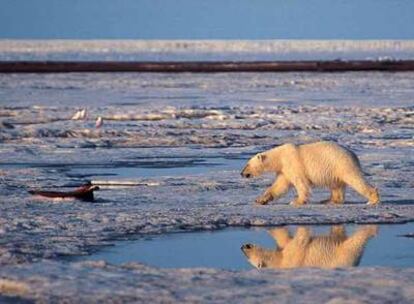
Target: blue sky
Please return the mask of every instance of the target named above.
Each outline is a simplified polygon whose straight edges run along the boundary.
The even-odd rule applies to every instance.
[[[37,39],[215,39],[414,39],[414,0],[409,0],[0,0],[0,38]]]

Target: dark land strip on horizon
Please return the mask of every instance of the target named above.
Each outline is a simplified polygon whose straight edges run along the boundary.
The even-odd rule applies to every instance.
[[[335,72],[358,71],[388,71],[392,72],[407,71],[414,71],[414,60],[392,60],[384,61],[362,60],[352,60],[346,61],[338,60],[328,61],[318,60],[316,61],[167,61],[150,62],[148,61],[39,61],[0,61],[0,73],[58,73],[81,72],[140,72],[163,73],[208,73],[231,72]]]

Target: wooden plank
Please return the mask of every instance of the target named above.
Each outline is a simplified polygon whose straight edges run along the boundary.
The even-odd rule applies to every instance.
[[[357,61],[248,61],[196,62],[130,62],[102,61],[98,62],[76,61],[67,62],[63,61],[0,61],[0,73],[56,73],[79,72],[141,72],[164,73],[181,73],[185,72],[194,73],[240,72],[334,72],[357,71],[414,71],[414,60],[376,61],[361,60]]]

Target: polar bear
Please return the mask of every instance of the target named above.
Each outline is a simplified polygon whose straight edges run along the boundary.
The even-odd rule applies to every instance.
[[[286,193],[292,185],[296,189],[297,197],[289,204],[299,206],[308,202],[311,187],[328,187],[331,191],[330,199],[322,202],[327,203],[342,204],[344,200],[346,186],[349,186],[356,190],[359,194],[367,198],[370,205],[379,203],[379,195],[377,190],[366,182],[363,176],[358,158],[353,152],[333,142],[329,142],[324,141],[314,143],[299,145],[289,144],[285,144],[264,152],[257,154],[250,159],[240,174],[246,178],[256,177],[266,172],[273,172],[277,174],[277,179],[261,196],[256,199],[256,203],[263,205],[274,199],[276,199]]]
[[[295,236],[292,238],[286,228],[277,228],[269,231],[270,235],[274,238],[278,248],[273,250],[267,249],[251,244],[246,244],[241,247],[250,264],[257,268],[288,268],[309,267],[330,268],[358,266],[366,244],[368,240],[376,235],[378,229],[376,225],[370,225],[364,226],[356,231],[349,237],[347,236],[343,225],[332,226],[329,235],[321,235],[313,236],[309,228],[302,226],[298,227]]]

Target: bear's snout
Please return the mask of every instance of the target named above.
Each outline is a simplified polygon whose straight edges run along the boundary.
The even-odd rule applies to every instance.
[[[248,173],[248,168],[247,166],[242,170],[241,175],[243,177],[248,178],[252,177],[251,173],[249,171]]]
[[[253,245],[251,244],[245,244],[241,246],[241,250],[244,251],[249,250],[253,248]]]

